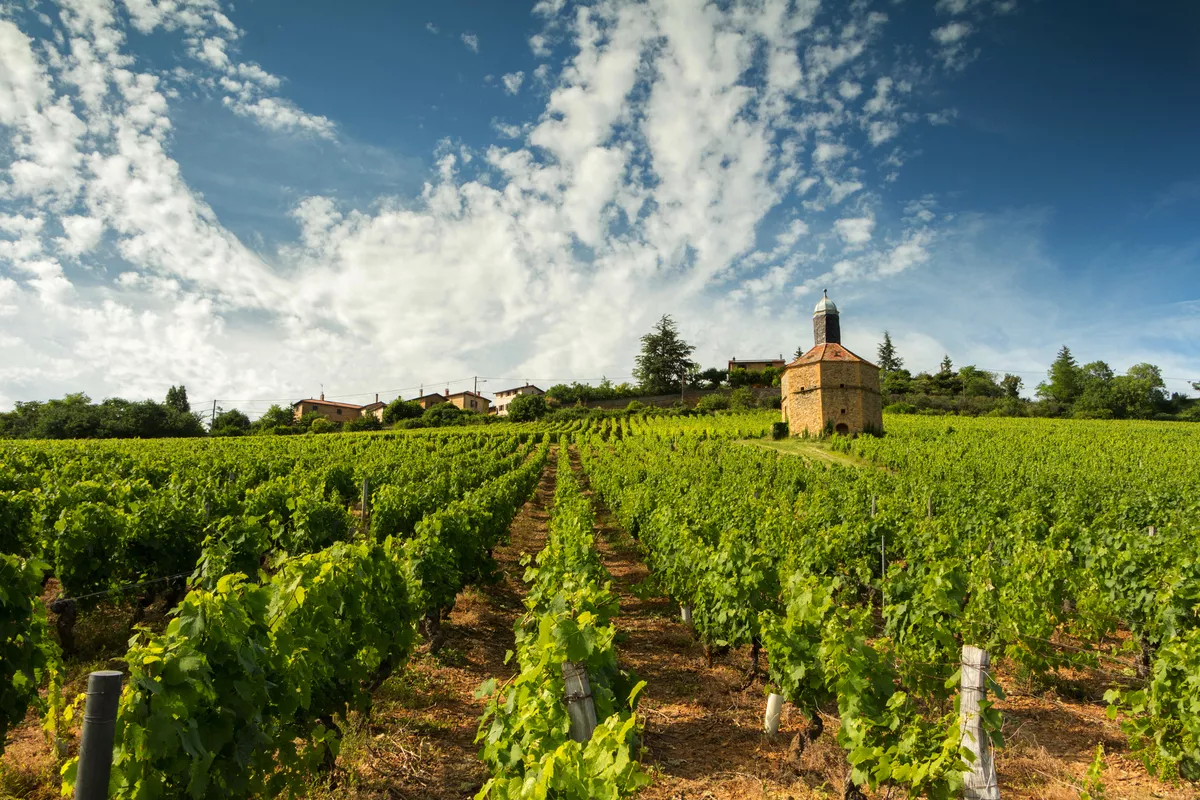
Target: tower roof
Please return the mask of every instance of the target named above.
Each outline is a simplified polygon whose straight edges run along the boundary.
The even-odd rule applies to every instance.
[[[830,342],[816,345],[803,355],[787,365],[789,367],[806,365],[821,362],[859,362],[874,367],[875,365],[850,351],[839,343]]]
[[[827,291],[824,291],[822,299],[817,303],[814,309],[814,316],[822,313],[831,314],[839,314],[837,307],[827,296]]]

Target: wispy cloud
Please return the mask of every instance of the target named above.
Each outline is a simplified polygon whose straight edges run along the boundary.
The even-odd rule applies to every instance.
[[[525,78],[524,71],[518,71],[513,73],[509,73],[502,76],[502,82],[506,93],[513,95],[518,93]]]
[[[479,39],[477,35],[473,33],[461,33],[461,39],[467,48],[473,52],[478,53],[479,51]]]

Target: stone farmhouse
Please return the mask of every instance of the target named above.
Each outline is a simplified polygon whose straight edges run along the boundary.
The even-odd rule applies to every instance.
[[[482,395],[472,391],[466,391],[447,395],[446,401],[461,409],[483,414],[489,413],[491,404],[489,400]]]
[[[433,393],[429,394],[423,394],[412,401],[419,404],[424,411],[436,405],[447,402],[446,396],[440,393]]]
[[[382,421],[383,411],[387,404],[380,401],[377,393],[375,401],[366,405],[359,405],[325,400],[323,392],[318,399],[306,399],[297,401],[292,404],[294,418],[298,421],[304,414],[317,413],[333,422],[345,422],[365,416],[371,415]]]
[[[499,391],[495,393],[495,413],[499,416],[507,416],[508,412],[508,406],[514,398],[520,395],[543,395],[546,393],[538,387],[531,384],[527,384],[523,386]]]
[[[840,342],[840,315],[836,306],[825,294],[814,310],[814,347],[787,365],[781,380],[782,404],[782,419],[788,423],[790,435],[819,436],[826,432],[848,435],[883,432],[882,405],[878,367],[848,350]]]

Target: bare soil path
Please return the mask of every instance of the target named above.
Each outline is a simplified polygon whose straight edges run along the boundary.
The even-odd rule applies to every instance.
[[[553,447],[533,497],[524,505],[512,524],[509,543],[494,550],[498,580],[490,585],[471,587],[460,593],[449,619],[442,624],[446,637],[442,650],[434,657],[423,644],[402,673],[392,677],[377,693],[371,719],[358,721],[347,734],[338,760],[337,785],[313,789],[312,797],[371,799],[400,798],[407,800],[459,800],[473,796],[488,776],[474,741],[484,703],[473,696],[479,685],[489,678],[506,679],[514,675],[514,665],[505,663],[505,654],[514,647],[514,624],[524,611],[521,557],[539,552],[545,542],[556,481],[556,451]]]

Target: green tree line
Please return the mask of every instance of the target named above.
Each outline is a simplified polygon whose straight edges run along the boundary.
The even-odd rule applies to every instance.
[[[1046,380],[1036,385],[1033,400],[1023,396],[1024,381],[1020,376],[1009,373],[1001,375],[971,365],[955,368],[949,355],[944,356],[936,371],[913,374],[906,367],[886,330],[877,351],[877,363],[881,370],[881,386],[886,410],[896,413],[953,413],[977,415],[1067,417],[1086,419],[1171,419],[1200,421],[1200,401],[1177,392],[1168,394],[1160,367],[1147,363],[1136,364],[1119,374],[1103,360],[1080,365],[1066,345],[1062,346],[1048,371]],[[1192,385],[1200,392],[1200,381]]]

